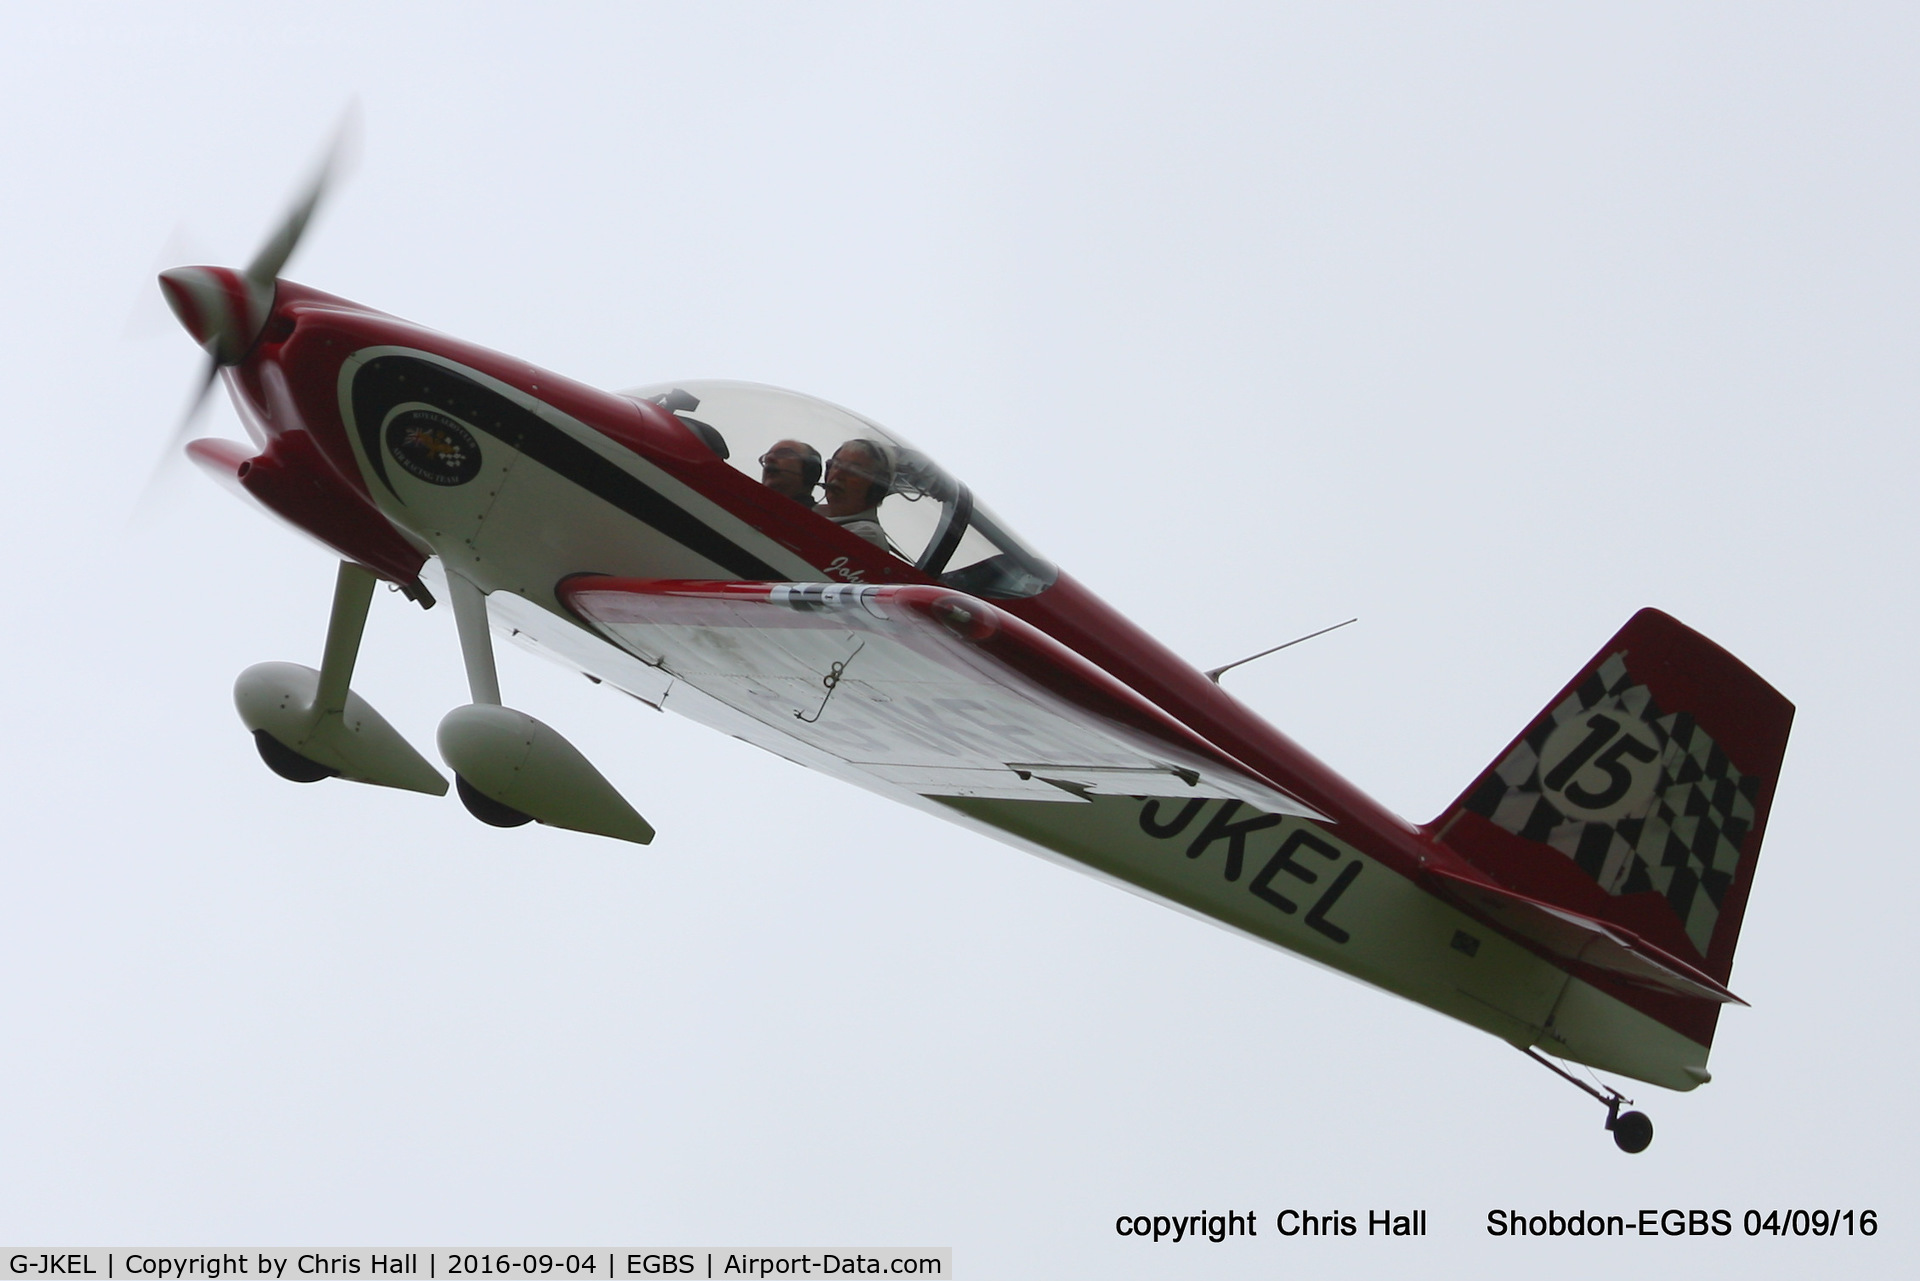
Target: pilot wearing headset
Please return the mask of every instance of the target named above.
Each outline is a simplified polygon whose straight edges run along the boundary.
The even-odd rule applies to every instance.
[[[854,439],[841,444],[827,464],[823,488],[824,500],[815,510],[849,531],[883,549],[888,549],[888,539],[879,522],[878,505],[891,491],[895,465],[893,450],[887,443],[870,439]]]
[[[814,506],[813,492],[822,475],[822,462],[818,450],[803,442],[788,439],[776,442],[758,461],[763,470],[762,483],[768,488],[809,508]]]

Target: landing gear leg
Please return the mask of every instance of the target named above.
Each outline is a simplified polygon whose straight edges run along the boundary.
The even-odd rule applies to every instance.
[[[500,705],[501,698],[487,616],[485,597],[479,587],[456,571],[449,569],[447,575],[449,593],[473,703],[487,705]]]
[[[316,682],[310,714],[312,723],[343,714],[376,581],[374,574],[347,560],[339,565],[323,658]],[[257,747],[264,762],[281,777],[304,784],[340,775],[341,770],[307,757],[266,729],[253,729]]]
[[[339,715],[344,709],[376,583],[376,576],[353,562],[341,561],[337,572],[335,591],[315,699],[315,709],[322,715]]]
[[[1609,1113],[1604,1127],[1612,1133],[1617,1147],[1630,1154],[1641,1153],[1652,1143],[1653,1123],[1644,1113],[1637,1111],[1620,1112],[1621,1105],[1634,1102],[1608,1087],[1604,1092],[1580,1080],[1528,1047],[1521,1047],[1528,1056],[1606,1105]]]
[[[484,594],[476,585],[455,571],[448,570],[448,586],[472,700],[474,705],[499,706],[501,699]],[[456,770],[456,790],[464,805],[475,818],[494,827],[518,827],[533,821],[532,816],[487,795]]]

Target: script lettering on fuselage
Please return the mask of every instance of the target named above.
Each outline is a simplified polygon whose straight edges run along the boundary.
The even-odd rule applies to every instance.
[[[1359,855],[1315,824],[1302,819],[1262,813],[1235,799],[1192,798],[1183,802],[1143,798],[1138,818],[1141,831],[1191,860],[1218,858],[1223,880],[1238,884],[1251,867],[1247,891],[1279,912],[1290,916],[1303,913],[1303,924],[1336,943],[1347,943],[1352,934],[1331,916],[1339,901],[1365,868]]]
[[[865,581],[865,571],[861,569],[849,568],[848,558],[844,556],[837,556],[826,567],[828,573],[834,575],[838,580],[851,583],[861,583]]]

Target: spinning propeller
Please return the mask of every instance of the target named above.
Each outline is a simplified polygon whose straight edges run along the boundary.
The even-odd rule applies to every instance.
[[[357,111],[348,110],[309,182],[277,229],[243,270],[209,266],[176,267],[158,273],[162,292],[176,317],[209,355],[205,370],[154,474],[184,445],[222,367],[240,363],[265,326],[273,305],[278,276],[291,257],[325,193],[343,169],[356,131]]]

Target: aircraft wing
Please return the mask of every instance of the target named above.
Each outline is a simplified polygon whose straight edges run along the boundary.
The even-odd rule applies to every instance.
[[[1566,960],[1587,964],[1642,985],[1684,997],[1744,1005],[1748,1004],[1700,969],[1643,940],[1626,928],[1538,900],[1497,885],[1429,865],[1424,872],[1441,891],[1480,915]]]
[[[1265,812],[1323,820],[1323,816],[1221,751],[1116,679],[1032,626],[984,601],[936,586],[640,580],[581,575],[563,583],[558,596],[583,622],[614,645],[771,729],[829,754],[874,783],[922,795],[1079,803],[1094,795],[1232,797]]]

